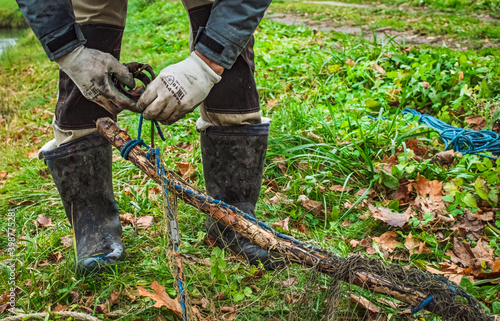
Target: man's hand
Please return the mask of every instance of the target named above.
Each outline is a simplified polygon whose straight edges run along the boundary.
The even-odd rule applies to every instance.
[[[133,76],[129,71],[127,67],[122,64],[110,54],[80,46],[68,54],[56,60],[61,70],[65,72],[73,81],[79,89],[85,98],[98,104],[103,107],[112,114],[117,114],[125,109],[137,112],[135,102],[120,92],[114,85],[111,77],[113,76],[130,88],[135,88],[135,82]]]
[[[192,52],[190,57],[176,64],[167,67],[162,70],[158,76],[146,89],[140,98],[137,104],[137,108],[142,111],[145,119],[152,120],[157,120],[164,124],[169,125],[184,117],[186,113],[191,111],[205,99],[214,85],[220,81],[223,68],[217,72],[208,64],[209,60],[203,57],[203,60],[196,52]]]

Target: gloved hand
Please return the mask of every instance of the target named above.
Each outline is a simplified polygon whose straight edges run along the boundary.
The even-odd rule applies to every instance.
[[[205,99],[214,85],[220,81],[221,77],[215,73],[194,51],[188,58],[176,64],[164,68],[153,82],[149,84],[145,91],[141,96],[137,104],[137,108],[142,111],[145,119],[152,120],[157,120],[163,124],[169,125],[184,117],[185,114],[191,111]]]
[[[126,109],[136,112],[136,102],[123,94],[115,87],[112,80],[112,75],[130,88],[135,88],[135,82],[133,76],[129,71],[127,67],[122,64],[110,54],[80,46],[71,52],[56,60],[61,70],[65,72],[73,81],[79,89],[85,98],[98,104],[103,107],[112,114],[117,114],[123,110]]]

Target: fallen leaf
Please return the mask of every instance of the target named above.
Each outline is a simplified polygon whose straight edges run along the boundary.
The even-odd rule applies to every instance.
[[[353,294],[350,294],[351,302],[352,302],[361,307],[373,313],[379,313],[381,312],[380,308],[379,308],[367,299],[366,298],[357,296]]]
[[[162,286],[155,280],[150,286],[154,291],[154,293],[147,290],[140,286],[137,287],[138,293],[142,296],[148,297],[156,301],[153,307],[159,308],[163,306],[172,311],[181,319],[182,313],[182,309],[177,299],[171,299],[169,295],[165,292],[165,288]]]
[[[311,200],[306,196],[304,195],[299,195],[298,200],[305,209],[309,210],[318,217],[320,213],[324,213],[324,207],[322,202]]]
[[[60,238],[61,242],[65,248],[67,248],[72,247],[73,243],[73,240],[71,236],[69,234],[68,236],[64,236]]]
[[[431,253],[431,252],[423,241],[413,238],[411,231],[407,237],[406,237],[404,245],[409,251],[410,255],[417,254],[426,254]]]
[[[60,303],[57,303],[56,308],[55,306],[52,310],[52,312],[57,312],[68,311],[68,306],[64,305],[61,305]]]
[[[275,107],[277,103],[277,99],[275,98],[271,99],[270,98],[267,102],[267,108],[271,109]]]
[[[110,307],[114,305],[116,303],[118,303],[120,294],[119,292],[113,292],[110,296],[109,302],[108,303]]]
[[[442,182],[435,180],[430,181],[424,177],[417,173],[417,180],[413,184],[413,186],[417,192],[417,194],[424,198],[428,195],[431,200],[438,201],[442,201]]]
[[[480,115],[476,116],[470,116],[465,118],[465,122],[473,126],[470,127],[475,130],[480,130],[487,126],[486,121],[484,117]]]
[[[409,221],[412,210],[411,206],[403,213],[394,212],[387,208],[381,207],[376,207],[369,203],[368,205],[370,212],[371,216],[377,219],[381,220],[390,225],[396,227],[401,227],[405,225]]]
[[[351,59],[347,59],[345,63],[350,66],[353,67],[355,64],[355,62]]]
[[[191,177],[195,170],[195,168],[192,163],[175,162],[179,170],[178,172],[182,177],[185,181],[186,180]]]
[[[38,156],[38,154],[39,148],[36,148],[36,149],[29,151],[26,152],[27,157],[31,159],[39,157]]]
[[[382,163],[386,164],[383,168],[383,170],[389,173],[392,173],[392,167],[398,164],[398,160],[396,156],[394,155],[390,155],[392,156],[388,157],[385,154],[382,160]]]
[[[395,250],[397,246],[401,244],[400,242],[396,241],[398,234],[392,231],[388,231],[384,233],[379,237],[374,237],[373,239],[383,253],[391,253]]]
[[[272,225],[272,226],[277,227],[279,226],[280,227],[284,230],[287,231],[289,231],[289,226],[288,226],[290,218],[290,216],[281,221],[275,222]]]
[[[451,259],[453,263],[458,263],[462,264],[463,267],[467,267],[473,264],[474,259],[474,255],[472,251],[469,243],[464,241],[460,241],[458,238],[454,238],[453,244],[454,246],[453,248],[453,252],[457,261],[454,261],[454,258],[451,258]]]
[[[282,285],[286,288],[296,285],[298,281],[297,278],[298,277],[292,277],[290,278],[289,278],[282,282]]]
[[[345,189],[343,185],[333,185],[329,187],[329,190],[337,192],[348,192],[352,190],[354,188],[350,186],[345,186]]]
[[[374,65],[374,70],[379,73],[382,74],[386,74],[386,71],[376,63]]]
[[[122,215],[120,215],[120,219],[123,223],[124,225],[128,225],[126,224],[133,226],[135,225],[135,218],[133,214],[131,213],[126,213]]]
[[[293,200],[286,198],[286,195],[281,193],[277,192],[273,197],[269,199],[269,202],[272,204],[277,205],[281,203],[284,204],[289,204],[293,203]]]
[[[323,143],[324,142],[323,138],[312,132],[308,132],[306,135],[306,137],[311,139],[319,143]]]
[[[142,216],[138,219],[136,223],[139,228],[143,229],[147,229],[153,225],[153,216],[149,216]]]
[[[449,151],[444,151],[439,153],[432,158],[432,162],[434,163],[438,163],[442,166],[445,166],[450,165],[453,163],[455,156],[455,151],[453,150],[447,150]]]
[[[43,215],[44,214],[39,214],[39,215],[36,222],[41,226],[44,227],[53,226],[51,220],[51,218],[49,218]]]
[[[459,82],[463,80],[464,79],[464,75],[463,71],[459,71],[458,74],[459,75],[458,80]]]
[[[430,86],[430,84],[428,82],[424,81],[420,83],[424,89],[428,89]]]
[[[58,251],[54,253],[50,253],[47,257],[47,260],[52,263],[58,263],[62,260],[63,256],[61,252],[59,251]]]

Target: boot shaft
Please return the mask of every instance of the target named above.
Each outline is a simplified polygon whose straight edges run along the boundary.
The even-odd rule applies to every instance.
[[[266,154],[269,131],[269,122],[264,124],[221,127],[211,126],[201,133],[201,142],[204,174],[207,193],[211,196],[236,206],[251,206],[252,212],[259,196],[262,178],[262,173]]]

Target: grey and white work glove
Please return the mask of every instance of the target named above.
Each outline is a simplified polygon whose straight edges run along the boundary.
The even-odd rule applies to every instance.
[[[133,76],[126,67],[110,54],[81,46],[71,52],[56,60],[61,70],[65,72],[73,81],[79,89],[85,98],[98,104],[113,114],[117,114],[123,110],[126,109],[136,112],[136,103],[131,99],[120,92],[113,84],[112,76],[116,77],[118,80],[130,88],[135,88],[135,82]]]
[[[156,79],[149,84],[137,103],[137,108],[142,111],[145,119],[152,120],[157,120],[163,124],[169,125],[184,117],[189,112],[190,112],[204,100],[208,95],[213,86],[220,81],[221,77],[215,73],[194,51],[188,58],[176,64],[168,66],[162,70]]]

